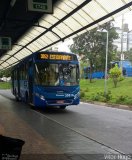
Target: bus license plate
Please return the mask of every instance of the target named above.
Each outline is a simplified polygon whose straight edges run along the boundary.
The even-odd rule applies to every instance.
[[[59,104],[63,104],[64,102],[64,100],[57,100],[58,105]]]

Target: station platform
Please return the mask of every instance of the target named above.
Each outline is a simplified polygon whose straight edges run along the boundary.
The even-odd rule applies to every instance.
[[[60,151],[54,146],[47,142],[46,138],[45,138],[32,128],[25,120],[21,118],[20,114],[23,114],[23,116],[28,116],[29,112],[29,110],[25,110],[25,111],[21,108],[21,104],[18,103],[17,109],[16,111],[16,107],[12,104],[15,102],[9,103],[9,101],[7,99],[1,96],[0,97],[0,134],[11,137],[21,139],[25,141],[22,151],[23,154],[53,154],[60,153]],[[36,119],[32,119],[32,123],[36,122],[37,121]],[[43,128],[45,126],[42,126],[42,130]],[[25,113],[26,111],[26,115]],[[39,121],[38,123],[40,123]]]
[[[102,159],[102,155],[111,153],[117,153],[113,151],[111,151],[106,147],[99,144],[88,139],[82,135],[79,134],[71,130],[47,117],[47,116],[35,110],[31,109],[31,107],[21,102],[16,102],[14,97],[9,92],[3,93],[6,91],[2,91],[0,95],[0,134],[14,138],[16,138],[21,139],[25,141],[25,143],[22,149],[21,158],[19,158],[23,160],[28,159],[36,160],[40,159],[61,160],[75,160],[73,159],[81,160],[85,160],[89,159],[93,160],[99,158],[101,155],[101,159]],[[63,113],[59,116],[63,117]],[[87,157],[92,156],[92,159]]]

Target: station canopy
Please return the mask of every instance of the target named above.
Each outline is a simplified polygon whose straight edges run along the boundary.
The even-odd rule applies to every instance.
[[[26,1],[22,0],[14,0],[15,4],[11,6],[7,6],[11,8],[7,10],[7,14],[5,14],[4,20],[0,19],[0,37],[4,32],[8,36],[10,36],[12,40],[12,49],[7,51],[3,50],[0,51],[0,70],[6,69],[13,66],[20,61],[25,57],[33,53],[38,51],[47,50],[54,45],[67,39],[75,37],[104,23],[108,21],[112,20],[116,17],[124,13],[132,10],[132,0],[59,0],[53,1],[53,14],[40,13],[36,13],[31,11],[26,10],[20,14],[22,6],[25,6]],[[21,2],[21,8],[19,3],[19,2]],[[3,28],[3,24],[5,25]],[[15,24],[15,28],[13,24]]]

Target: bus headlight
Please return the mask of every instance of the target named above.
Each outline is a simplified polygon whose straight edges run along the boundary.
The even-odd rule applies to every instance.
[[[41,100],[45,100],[45,97],[44,96],[39,94],[40,93],[35,93],[35,96],[40,98]]]
[[[40,95],[40,99],[42,100],[46,100],[45,99],[43,95]]]

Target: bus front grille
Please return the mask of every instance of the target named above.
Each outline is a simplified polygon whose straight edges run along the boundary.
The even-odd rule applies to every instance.
[[[46,99],[47,105],[68,105],[73,103],[73,99],[62,99],[52,100],[48,99],[47,101]]]

